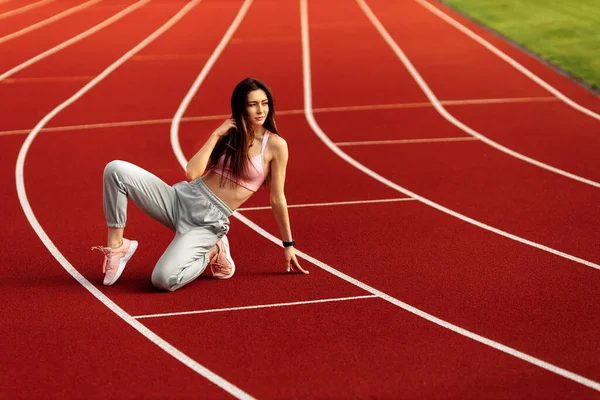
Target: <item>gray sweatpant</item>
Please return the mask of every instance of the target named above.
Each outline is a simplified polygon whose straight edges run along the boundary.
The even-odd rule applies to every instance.
[[[107,226],[115,228],[124,228],[126,224],[127,206],[128,197],[147,214],[176,232],[175,237],[158,261],[152,273],[152,283],[159,289],[173,291],[196,279],[204,270],[209,262],[207,254],[220,238],[227,234],[229,227],[229,218],[233,211],[209,189],[201,178],[188,182],[184,181],[170,186],[154,175],[145,170],[130,163],[116,160],[107,164],[104,171],[103,192],[103,203]]]

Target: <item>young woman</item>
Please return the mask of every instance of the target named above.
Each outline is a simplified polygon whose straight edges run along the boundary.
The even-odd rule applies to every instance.
[[[146,213],[176,232],[175,237],[158,261],[152,273],[152,283],[161,290],[173,291],[196,279],[209,265],[214,278],[228,279],[235,273],[235,263],[231,257],[229,245],[226,235],[229,229],[229,216],[263,185],[270,186],[270,201],[283,241],[285,260],[288,272],[309,273],[298,264],[294,251],[294,242],[291,231],[284,188],[288,155],[287,143],[278,133],[271,91],[262,81],[248,77],[235,87],[231,100],[232,117],[223,122],[187,164],[186,175],[190,180],[170,186],[152,174],[132,164],[122,161],[112,161],[105,167],[103,190],[104,210],[108,227],[107,246],[93,246],[104,253],[104,285],[112,285],[117,281],[137,247],[137,242],[122,237],[126,221],[127,200],[130,199]]]

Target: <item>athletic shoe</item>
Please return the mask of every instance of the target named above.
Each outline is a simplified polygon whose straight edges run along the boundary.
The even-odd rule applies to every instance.
[[[115,283],[121,275],[127,263],[133,255],[138,247],[138,241],[131,241],[124,238],[121,247],[114,249],[109,247],[99,246],[95,246],[90,249],[95,250],[99,250],[103,252],[105,256],[103,267],[103,272],[105,275],[103,283],[105,286],[109,286]]]
[[[220,279],[227,279],[233,276],[235,272],[235,264],[230,254],[230,248],[228,240],[226,236],[224,236],[216,243],[217,249],[217,254],[210,260],[209,265],[212,271],[213,277]]]

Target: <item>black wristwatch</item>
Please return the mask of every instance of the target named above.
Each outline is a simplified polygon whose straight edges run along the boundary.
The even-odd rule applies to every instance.
[[[293,240],[288,242],[286,241],[282,241],[283,248],[284,247],[288,247],[295,246],[295,241]]]

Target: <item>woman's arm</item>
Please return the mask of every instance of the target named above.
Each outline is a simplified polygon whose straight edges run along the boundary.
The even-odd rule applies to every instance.
[[[286,141],[278,136],[274,136],[273,147],[273,158],[270,165],[271,181],[270,203],[280,230],[282,240],[288,242],[293,241],[284,189],[285,179],[288,156],[288,150]],[[301,272],[307,275],[309,272],[300,266],[295,255],[293,246],[284,247],[287,270]]]
[[[191,180],[196,179],[204,174],[207,165],[211,154],[219,139],[227,134],[231,128],[236,128],[235,121],[234,119],[227,119],[224,123],[211,134],[209,138],[200,150],[191,158],[186,167],[186,176]]]

